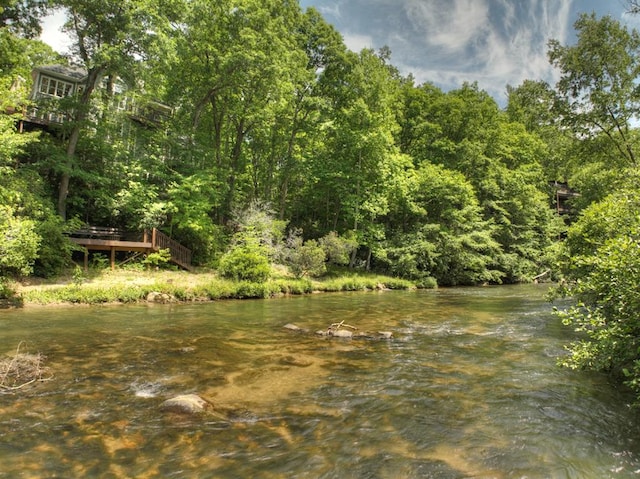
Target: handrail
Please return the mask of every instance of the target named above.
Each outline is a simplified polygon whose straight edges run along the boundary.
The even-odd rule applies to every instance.
[[[192,254],[191,250],[185,247],[165,234],[153,227],[151,238],[152,247],[155,249],[169,249],[171,256],[171,260],[181,266],[187,269],[191,269],[191,262]]]

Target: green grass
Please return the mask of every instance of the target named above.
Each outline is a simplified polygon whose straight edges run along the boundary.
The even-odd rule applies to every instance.
[[[423,286],[407,280],[366,273],[355,273],[351,271],[340,271],[319,279],[295,279],[284,275],[259,283],[243,281],[235,281],[218,277],[215,273],[195,273],[159,271],[158,272],[105,271],[93,274],[84,282],[72,282],[67,278],[61,278],[59,283],[51,282],[47,284],[25,286],[17,289],[17,296],[25,304],[51,304],[62,303],[85,304],[133,303],[146,301],[147,295],[152,292],[163,293],[180,302],[205,301],[228,299],[270,298],[281,295],[302,295],[314,292],[367,291],[390,289],[398,289],[405,290]],[[436,287],[435,282],[429,286]]]

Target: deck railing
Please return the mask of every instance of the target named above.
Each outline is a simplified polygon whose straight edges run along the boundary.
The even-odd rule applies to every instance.
[[[155,228],[153,228],[151,232],[151,244],[154,249],[168,249],[170,252],[172,261],[186,269],[191,269],[191,262],[192,254],[191,250],[185,247],[165,234]],[[147,236],[147,231],[145,231],[145,236]]]

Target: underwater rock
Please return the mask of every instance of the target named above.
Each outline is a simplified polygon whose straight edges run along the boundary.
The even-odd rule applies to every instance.
[[[310,366],[314,363],[310,358],[297,355],[289,355],[282,357],[278,362],[283,365],[301,367],[306,367]]]
[[[295,324],[289,323],[285,325],[284,324],[283,328],[291,331],[298,332],[308,332],[308,330],[301,328]]]
[[[378,331],[378,337],[381,339],[392,339],[393,337],[393,333],[389,331]]]
[[[208,401],[195,394],[186,394],[173,397],[163,402],[160,406],[161,411],[185,414],[197,414],[202,413],[213,408],[213,405]]]

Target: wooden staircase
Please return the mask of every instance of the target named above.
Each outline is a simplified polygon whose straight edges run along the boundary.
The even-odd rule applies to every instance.
[[[155,228],[153,228],[150,233],[150,239],[148,236],[150,231],[146,230],[144,232],[143,242],[150,242],[154,251],[169,249],[171,256],[171,261],[185,270],[192,271],[193,269],[191,264],[192,254],[191,250],[190,250],[160,231]]]

